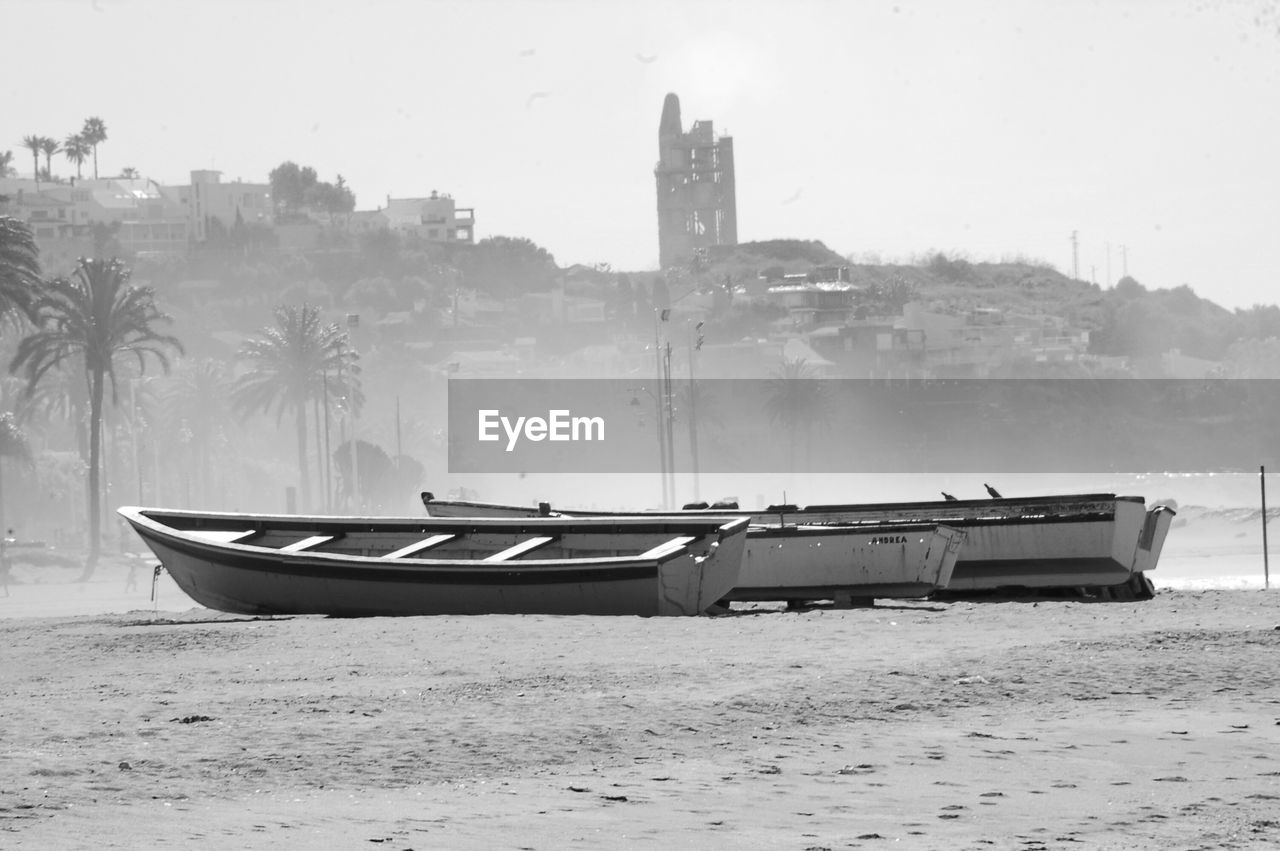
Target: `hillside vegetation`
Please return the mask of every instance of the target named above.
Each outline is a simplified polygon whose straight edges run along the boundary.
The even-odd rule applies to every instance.
[[[816,266],[848,266],[851,282],[877,292],[898,291],[897,301],[918,300],[934,311],[965,313],[977,308],[993,308],[1013,313],[1061,316],[1072,326],[1090,332],[1092,354],[1151,358],[1174,348],[1189,356],[1214,360],[1229,359],[1242,342],[1280,338],[1280,307],[1266,304],[1234,312],[1198,295],[1186,285],[1170,289],[1149,289],[1130,276],[1123,278],[1111,289],[1071,278],[1045,264],[1030,262],[974,262],[937,253],[915,264],[874,264],[850,262],[818,241],[773,240],[748,243],[716,252],[701,273],[709,279],[742,281],[767,269],[791,273],[807,271]]]

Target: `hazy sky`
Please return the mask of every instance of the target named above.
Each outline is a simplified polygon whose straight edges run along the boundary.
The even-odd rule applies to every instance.
[[[0,150],[13,149],[20,174],[30,171],[23,135],[67,136],[90,114],[104,118],[110,138],[99,150],[104,174],[132,166],[162,182],[184,182],[191,168],[217,168],[229,180],[264,181],[269,170],[287,158],[349,181],[361,209],[439,189],[477,212],[477,236],[525,235],[549,249],[561,264],[606,261],[621,269],[654,268],[657,260],[654,168],[662,97],[679,93],[685,122],[707,118],[736,141],[739,239],[818,238],[840,253],[903,259],[931,249],[958,250],[977,260],[1024,254],[1071,272],[1070,232],[1079,231],[1081,277],[1106,281],[1108,241],[1112,281],[1121,275],[1121,244],[1128,247],[1128,271],[1150,287],[1190,286],[1229,307],[1280,301],[1280,12],[1272,1],[819,2],[815,0],[470,2],[221,0],[5,0]],[[72,171],[58,156],[54,172]]]

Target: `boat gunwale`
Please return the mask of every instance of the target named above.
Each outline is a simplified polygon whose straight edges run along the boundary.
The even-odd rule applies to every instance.
[[[570,512],[570,516],[585,518],[595,516],[695,516],[755,514],[794,514],[840,512],[871,510],[906,510],[929,507],[945,508],[951,510],[967,507],[1013,507],[1043,504],[1064,504],[1086,502],[1133,502],[1145,504],[1145,497],[1110,493],[1089,493],[1014,497],[908,501],[869,503],[846,503],[795,505],[772,505],[759,509],[717,507],[674,509],[641,509],[636,511],[584,510],[579,513]],[[420,497],[425,507],[435,504],[466,508],[471,507],[487,510],[516,509],[523,511],[537,511],[539,507],[471,500],[442,499],[423,491]],[[550,506],[551,516],[560,516],[561,510]]]
[[[123,506],[116,511],[136,528],[142,526],[171,545],[178,542],[201,553],[214,554],[222,553],[259,560],[273,556],[273,567],[285,563],[337,567],[345,565],[376,568],[381,572],[394,573],[417,567],[491,574],[510,574],[524,569],[548,572],[556,569],[579,570],[593,567],[658,566],[689,554],[692,541],[648,557],[652,547],[635,555],[513,560],[496,562],[465,558],[428,558],[408,557],[388,560],[379,555],[372,556],[304,550],[290,551],[248,543],[220,542],[201,536],[198,529],[179,529],[158,521],[152,514],[258,523],[280,529],[273,521],[298,522],[299,531],[323,531],[324,527],[307,521],[323,520],[336,527],[351,518],[292,515],[253,515],[225,512],[205,512]],[[520,527],[532,520],[545,531],[563,525],[581,526],[581,518],[428,518],[427,524],[443,527],[459,525],[493,527],[498,531],[525,532]],[[747,518],[727,518],[704,516],[683,525],[704,529],[701,539],[714,534],[716,545],[737,534],[745,534],[749,525]],[[424,525],[421,518],[360,518],[359,523],[377,526],[404,525],[407,530]],[[587,526],[600,527],[601,534],[616,527],[618,518],[585,518],[593,521]],[[622,527],[642,527],[642,523],[623,522]]]
[[[784,525],[762,524],[751,524],[747,530],[751,538],[798,537],[824,536],[846,534],[885,535],[912,533],[934,534],[941,528],[951,526],[945,521],[940,520],[936,522],[929,521],[894,523],[874,523],[788,524]]]
[[[428,498],[423,494],[422,502],[429,515],[441,519],[466,519],[465,514],[431,515],[433,504],[455,511],[470,509],[496,513],[471,517],[476,520],[493,519],[503,512],[512,512],[506,519],[542,519],[557,518],[588,519],[605,517],[620,518],[680,518],[718,516],[751,518],[750,534],[755,538],[764,530],[789,529],[798,527],[861,528],[888,531],[891,526],[918,526],[949,525],[966,528],[1034,523],[1051,524],[1109,522],[1115,519],[1115,504],[1108,510],[1031,513],[997,513],[1002,510],[1037,506],[1066,508],[1094,503],[1133,503],[1145,506],[1145,497],[1093,494],[944,501],[769,507],[765,509],[652,509],[639,512],[586,510],[580,513],[573,510],[551,509],[548,515],[531,514],[537,507],[510,504]],[[885,511],[910,512],[916,515],[899,519],[855,518],[805,522],[805,515],[866,514]],[[958,513],[967,507],[992,510],[976,514]]]

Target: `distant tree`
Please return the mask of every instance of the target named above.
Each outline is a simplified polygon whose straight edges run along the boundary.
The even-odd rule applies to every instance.
[[[74,428],[77,452],[84,463],[88,462],[88,440],[87,421],[88,395],[85,383],[77,377],[72,369],[51,370],[32,393],[24,392],[25,381],[18,376],[5,379],[5,386],[0,388],[0,396],[4,401],[4,408],[15,416],[17,422],[38,435],[49,434],[54,422],[65,422]]]
[[[322,324],[318,306],[304,304],[299,306],[281,305],[275,309],[275,326],[261,329],[259,338],[245,342],[237,356],[249,364],[249,370],[240,376],[231,394],[233,410],[242,418],[275,410],[278,425],[286,413],[293,413],[295,420],[301,505],[305,511],[311,507],[310,473],[307,462],[306,411],[308,403],[325,394],[332,401],[351,395],[351,404],[358,407],[362,400],[359,385],[358,355],[350,346],[347,336],[336,323]]]
[[[118,221],[109,223],[103,222],[95,222],[91,225],[90,230],[94,245],[95,255],[99,257],[116,256],[121,253],[122,249],[118,239],[118,234],[122,224]]]
[[[425,471],[421,464],[409,456],[392,457],[379,446],[363,440],[355,440],[359,480],[359,501],[353,501],[355,478],[352,466],[352,444],[349,440],[337,445],[331,456],[340,479],[340,496],[350,506],[362,505],[364,510],[376,513],[401,513],[406,510],[406,494],[412,495],[425,478]]]
[[[860,319],[869,316],[891,316],[901,314],[905,305],[918,297],[918,288],[913,284],[897,276],[888,281],[882,282],[874,282],[856,294],[856,314]]]
[[[317,173],[311,167],[301,167],[291,161],[286,161],[271,171],[268,176],[277,218],[286,220],[298,214],[306,202],[308,193],[318,182]]]
[[[84,123],[80,135],[90,147],[92,152],[94,168],[94,178],[98,180],[98,145],[106,141],[108,137],[106,126],[102,119],[97,117],[89,117]]]
[[[135,179],[140,176],[138,170],[134,167],[124,167],[121,172],[121,177],[127,179]]]
[[[182,353],[183,347],[176,337],[158,333],[154,326],[172,319],[158,310],[151,287],[129,286],[129,270],[117,259],[80,259],[70,279],[58,278],[46,284],[36,304],[37,330],[21,341],[10,367],[13,372],[25,367],[28,394],[33,393],[45,375],[69,362],[83,364],[90,398],[89,465],[89,556],[82,579],[90,578],[100,555],[101,499],[101,453],[104,391],[107,380],[111,383],[113,405],[118,401],[116,362],[121,356],[136,361],[139,371],[144,370],[148,356],[155,359],[167,373],[170,352]]]
[[[14,156],[12,151],[7,150],[0,153],[0,178],[8,177],[15,172],[12,166]]]
[[[314,168],[301,166],[291,161],[286,161],[269,172],[269,182],[278,220],[288,221],[302,218],[306,209],[324,212],[334,216],[353,212],[355,205],[355,197],[340,174],[336,184],[320,181]]]
[[[1280,338],[1280,306],[1256,304],[1247,309],[1236,309],[1235,315],[1236,339],[1257,339]]]
[[[1147,293],[1147,289],[1131,276],[1125,276],[1118,280],[1114,288],[1115,295],[1125,298],[1137,298]]]
[[[82,166],[92,153],[92,148],[80,134],[72,134],[67,136],[63,143],[63,152],[66,159],[76,165],[78,179],[82,178]]]
[[[174,380],[162,398],[166,421],[171,424],[185,423],[184,435],[188,438],[187,445],[193,456],[198,490],[202,503],[208,504],[213,476],[212,461],[221,443],[225,442],[233,424],[230,415],[233,383],[227,364],[218,360],[204,359],[196,362],[186,361],[175,372]]]
[[[959,282],[971,280],[974,274],[973,265],[963,258],[949,258],[944,254],[940,252],[933,255],[928,266],[930,272],[945,280]]]
[[[8,524],[5,515],[3,477],[5,459],[13,459],[29,469],[34,468],[34,462],[30,446],[25,434],[17,423],[13,414],[6,412],[0,415],[0,535],[7,535]],[[3,551],[5,546],[0,543],[0,557],[8,557]],[[7,571],[8,563],[0,564],[0,572]]]
[[[61,144],[56,140],[48,136],[40,138],[40,149],[45,154],[46,168],[46,173],[51,181],[52,179],[51,159],[53,155],[61,150]]]
[[[355,206],[355,198],[353,193],[345,186],[339,186],[325,182],[317,182],[304,193],[304,203],[309,207],[326,212],[333,216],[349,213],[353,211]]]
[[[770,422],[785,429],[789,436],[789,466],[795,470],[795,450],[799,437],[804,436],[807,454],[810,450],[813,430],[825,426],[830,416],[832,403],[825,383],[815,377],[803,358],[783,360],[780,368],[767,383],[764,407]]]
[[[457,263],[468,286],[493,295],[502,296],[549,290],[554,283],[559,270],[552,255],[529,239],[496,236],[481,240],[476,245],[463,248],[457,256]]]
[[[43,136],[35,135],[28,135],[23,138],[23,146],[27,148],[32,152],[33,158],[33,172],[36,183],[38,192],[39,184],[39,156],[42,151]]]
[[[343,298],[344,303],[360,312],[367,311],[383,314],[402,308],[396,288],[392,285],[391,281],[384,277],[362,278],[349,288]]]
[[[34,307],[40,288],[38,253],[30,227],[14,217],[0,216],[0,319],[11,319],[20,314],[34,320]]]
[[[279,303],[299,306],[311,304],[326,309],[333,307],[333,294],[323,281],[317,278],[310,278],[301,280],[296,280],[288,285],[280,292]]]
[[[379,228],[360,234],[359,241],[361,257],[369,267],[383,274],[390,274],[396,265],[400,255],[401,239],[399,235],[387,228]]]
[[[1230,346],[1224,356],[1220,371],[1221,377],[1247,379],[1271,379],[1280,378],[1280,340],[1274,337],[1267,339],[1242,339]]]

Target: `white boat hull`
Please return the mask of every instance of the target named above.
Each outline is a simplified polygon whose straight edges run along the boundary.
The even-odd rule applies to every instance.
[[[782,506],[762,511],[708,509],[682,512],[750,517],[752,524],[772,526],[837,524],[938,523],[963,531],[966,536],[947,587],[947,591],[985,591],[1005,588],[1044,589],[1141,585],[1142,574],[1154,570],[1175,513],[1162,505],[1147,509],[1142,498],[1099,494],[1026,498],[816,506]],[[538,516],[540,508],[483,503],[435,500],[424,494],[424,505],[435,516]],[[573,516],[591,516],[605,512],[570,512]]]
[[[756,527],[749,530],[738,583],[726,598],[732,601],[801,600],[890,597],[898,598],[925,597],[948,585],[966,534],[946,526],[886,528],[879,531],[821,526],[793,526],[772,528]]]

